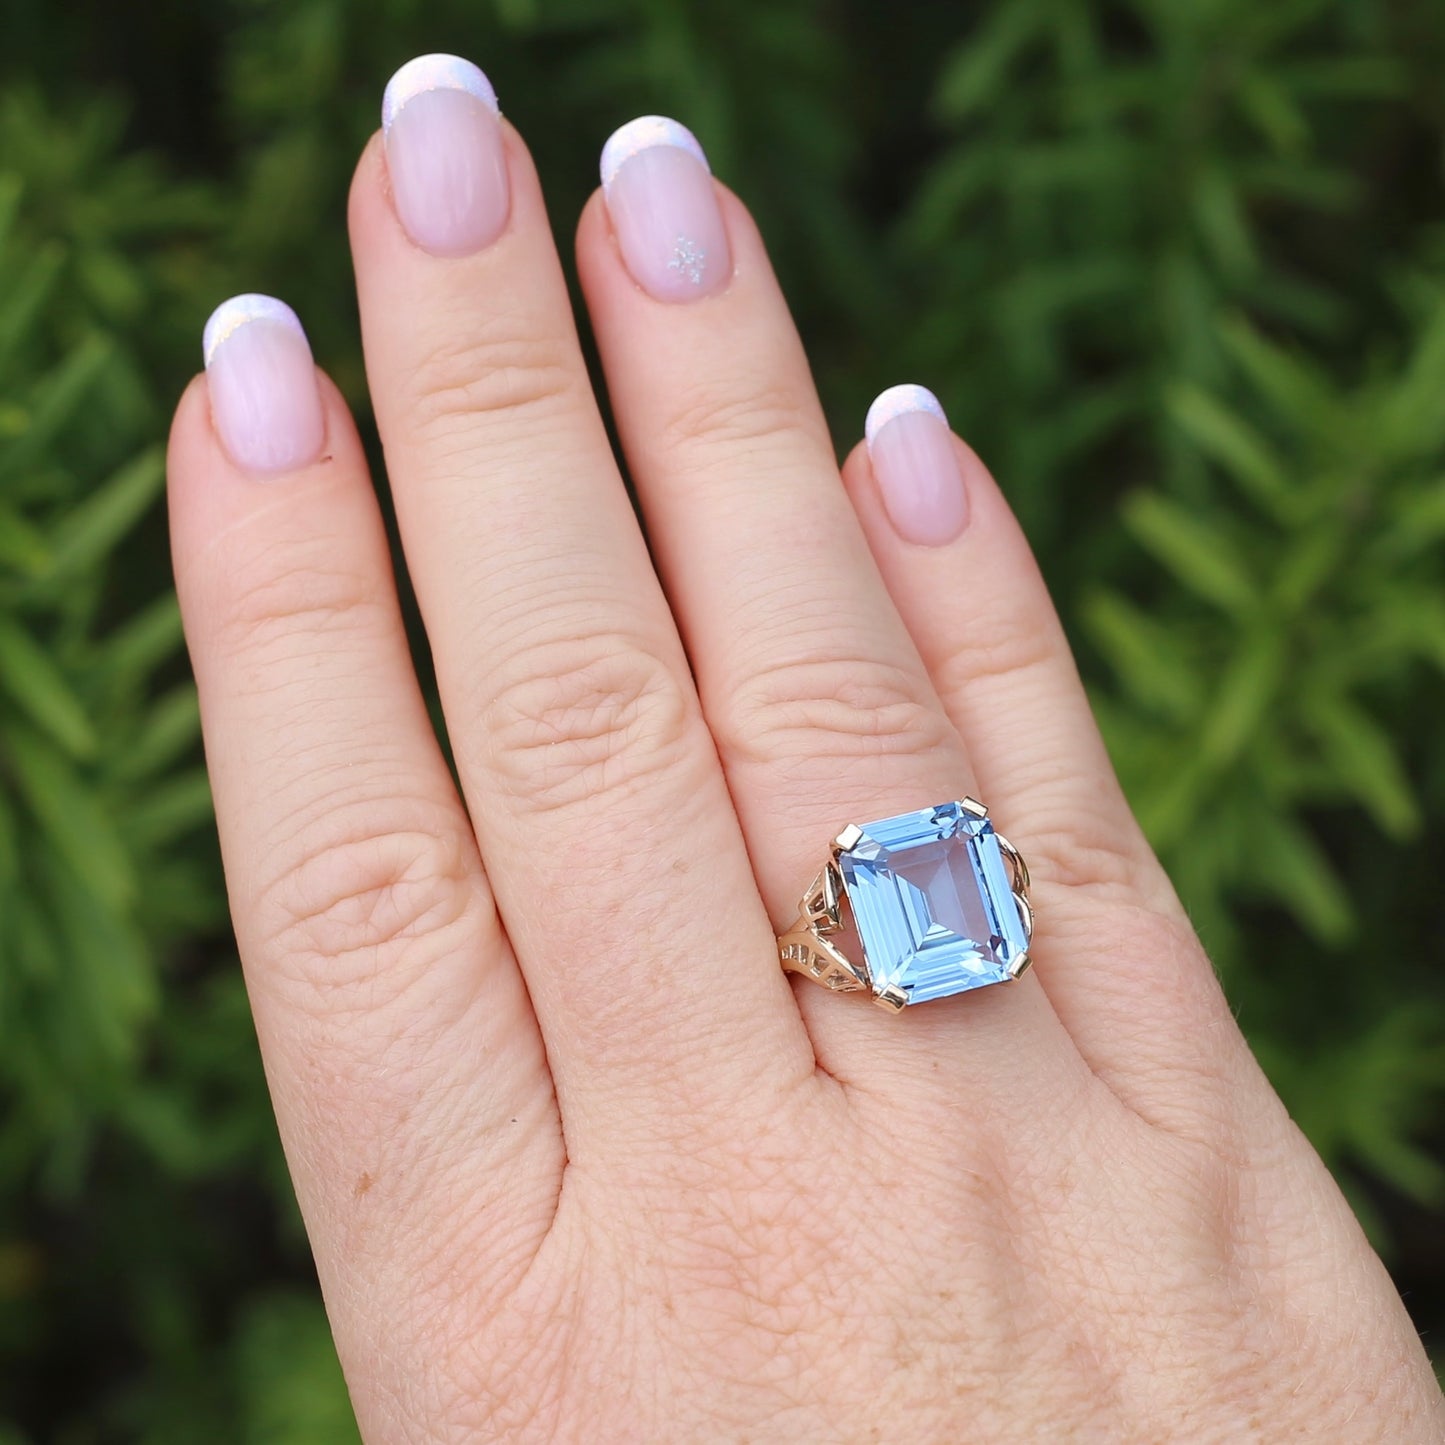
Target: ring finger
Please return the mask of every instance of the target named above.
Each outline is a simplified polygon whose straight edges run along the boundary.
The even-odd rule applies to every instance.
[[[673,122],[648,117],[622,129],[603,152],[604,202],[594,198],[579,227],[579,264],[620,431],[674,612],[680,622],[760,886],[776,925],[787,924],[835,834],[850,822],[863,823],[965,796],[975,787],[969,760],[873,562],[839,473],[805,358],[755,229],[740,202],[712,183],[694,138]],[[911,1015],[904,1035],[873,1009],[852,1008],[811,987],[799,995],[821,1065],[847,1082],[871,1091],[901,1066],[916,1072],[922,1049],[958,1061],[959,999]],[[966,1067],[987,1070],[1028,1051],[1039,1056],[1036,1069],[1077,1073],[1083,1067],[1041,989],[1028,976],[1017,985],[979,994]],[[951,1068],[937,1075],[944,1090],[958,1087]]]

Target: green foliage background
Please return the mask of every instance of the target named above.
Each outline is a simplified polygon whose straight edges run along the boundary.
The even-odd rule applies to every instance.
[[[238,289],[271,290],[297,305],[324,363],[365,413],[342,202],[389,73],[414,52],[450,48],[482,62],[538,156],[559,230],[569,233],[609,129],[648,109],[684,117],[763,222],[844,447],[883,384],[925,380],[1003,480],[1032,536],[1076,641],[1122,776],[1223,972],[1243,1024],[1291,1108],[1344,1182],[1427,1331],[1445,1321],[1445,994],[1439,914],[1445,841],[1445,184],[1445,8],[1422,0],[991,0],[971,5],[651,0],[158,0],[146,6],[7,0],[0,24],[0,1370],[0,1442],[340,1441],[354,1432],[277,1145],[230,940],[161,517],[161,438],[211,305]]]

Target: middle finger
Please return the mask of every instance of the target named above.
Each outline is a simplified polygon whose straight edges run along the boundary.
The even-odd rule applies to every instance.
[[[367,366],[407,560],[430,640],[462,784],[495,896],[538,1013],[573,1158],[586,1130],[665,1137],[681,1093],[724,1116],[759,1072],[812,1076],[812,1056],[787,992],[768,962],[768,926],[675,628],[650,564],[593,398],[535,174],[520,140],[501,122],[484,76],[463,61],[432,57],[403,68],[388,89],[385,142],[364,155],[352,190],[351,227]],[[723,990],[705,965],[697,921],[721,906],[742,940],[740,975]]]
[[[650,116],[623,128],[603,152],[604,193],[584,215],[578,242],[580,268],[624,445],[765,899],[782,927],[842,828],[962,798],[975,790],[969,761],[874,563],[846,494],[802,348],[754,227],[740,203],[710,180],[697,141],[676,123]],[[799,1000],[824,1066],[852,1081],[880,1083],[900,1069],[915,1074],[924,1052],[957,1061],[960,999],[937,1003],[889,1026],[881,1016],[806,984]],[[1027,1050],[1039,1069],[1077,1070],[1082,1064],[1035,978],[970,998],[969,1068],[986,1070]],[[946,1090],[959,1086],[952,1067],[936,1076]]]

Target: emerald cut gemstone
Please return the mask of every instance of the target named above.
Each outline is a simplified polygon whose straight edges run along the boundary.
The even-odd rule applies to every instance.
[[[1010,980],[1015,962],[1027,952],[1028,940],[997,835],[989,821],[957,801],[863,825],[860,838],[836,857],[875,990],[894,985],[911,1005]]]

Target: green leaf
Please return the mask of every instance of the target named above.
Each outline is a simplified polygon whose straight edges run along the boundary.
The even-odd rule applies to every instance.
[[[1166,404],[1173,419],[1205,453],[1216,461],[1254,498],[1273,508],[1289,497],[1291,488],[1283,467],[1262,437],[1247,423],[1200,387],[1184,381],[1173,386],[1166,395]]]
[[[1354,933],[1355,921],[1347,890],[1334,871],[1318,843],[1291,818],[1270,808],[1259,808],[1253,822],[1251,851],[1248,863],[1254,875],[1315,939],[1328,946],[1342,946]]]
[[[1397,565],[1421,554],[1433,551],[1445,538],[1445,477],[1435,477],[1416,483],[1398,497],[1398,514],[1388,531],[1380,540],[1380,555]]]
[[[1361,187],[1355,174],[1338,167],[1295,159],[1285,160],[1262,154],[1240,165],[1238,179],[1239,189],[1256,206],[1284,202],[1292,206],[1319,212],[1344,214],[1360,202]],[[1300,278],[1274,273],[1269,275],[1269,286],[1258,297],[1267,301],[1278,288],[1300,285]]]
[[[102,1057],[118,1066],[134,1065],[141,1043],[137,1027],[154,1014],[160,991],[146,943],[125,910],[98,908],[93,889],[72,870],[53,866],[46,880],[63,949],[66,983],[76,996],[76,1010],[88,1015],[85,1036]]]
[[[1401,93],[1409,82],[1402,57],[1363,53],[1339,55],[1329,54],[1289,60],[1278,67],[1277,72],[1283,83],[1302,96],[1378,98]]]
[[[525,33],[535,28],[541,15],[541,0],[493,0],[500,24],[505,28]]]
[[[1198,177],[1193,194],[1194,212],[1201,233],[1218,265],[1230,274],[1241,275],[1255,271],[1259,264],[1253,241],[1253,233],[1247,221],[1235,181],[1222,167],[1214,166],[1207,169]]]
[[[74,773],[68,760],[44,737],[14,720],[0,734],[12,754],[16,785],[29,804],[49,845],[106,908],[122,909],[133,896],[135,883],[128,857],[110,820],[92,793]]]
[[[1153,845],[1162,852],[1175,846],[1200,815],[1203,800],[1211,784],[1210,773],[1196,750],[1177,760],[1173,771],[1157,773],[1147,794],[1138,797],[1136,804],[1140,824]]]
[[[1321,523],[1297,534],[1279,559],[1272,587],[1272,603],[1277,613],[1295,625],[1308,625],[1300,618],[1322,596],[1327,607],[1332,592],[1338,587],[1341,563],[1357,546],[1357,538],[1338,516],[1330,515]]]
[[[1445,302],[1441,302],[1429,318],[1412,357],[1408,370],[1387,395],[1375,423],[1378,428],[1377,444],[1392,458],[1433,457],[1445,440],[1445,408],[1440,403],[1445,387]]]
[[[21,851],[18,824],[8,796],[0,789],[0,897],[16,886],[19,880]],[[0,920],[5,916],[0,909]]]
[[[1366,712],[1346,696],[1307,696],[1302,702],[1304,718],[1325,752],[1333,773],[1342,786],[1357,799],[1384,832],[1402,842],[1417,835],[1422,825],[1421,809],[1389,734]]]
[[[144,728],[123,754],[117,758],[111,776],[119,780],[132,781],[152,776],[172,764],[193,747],[200,735],[200,715],[195,687],[188,682],[179,686],[151,706]]]
[[[23,193],[22,177],[13,172],[8,173],[0,172],[0,252],[10,242]]]
[[[112,343],[95,334],[78,344],[62,362],[42,379],[25,429],[12,445],[0,451],[0,479],[9,477],[29,466],[55,439],[58,432],[75,418],[76,413],[114,354]]]
[[[242,1439],[250,1445],[312,1445],[320,1440],[342,1445],[360,1440],[323,1307],[316,1299],[288,1294],[275,1294],[254,1299],[249,1306],[233,1349],[232,1366],[236,1373],[237,1398],[245,1402],[245,1423]]]
[[[1406,617],[1409,642],[1418,653],[1429,660],[1440,672],[1445,673],[1445,604],[1431,597],[1410,610]]]
[[[103,673],[107,678],[126,679],[142,679],[174,657],[183,642],[183,627],[178,603],[174,592],[167,592],[110,634],[100,664]]]
[[[991,23],[960,46],[945,64],[938,81],[935,96],[935,110],[940,117],[955,121],[962,120],[999,93],[1006,72],[1040,28],[1044,13],[1035,0],[1011,0],[1010,4],[999,7],[993,12]]]
[[[1258,593],[1234,546],[1216,526],[1156,493],[1139,492],[1125,502],[1123,513],[1125,522],[1136,537],[1178,580],[1200,597],[1229,612],[1242,615],[1258,609]]]
[[[214,825],[214,808],[208,779],[204,769],[199,768],[171,778],[157,785],[128,810],[124,823],[126,837],[138,847],[155,848]]]
[[[1269,725],[1268,715],[1282,682],[1284,648],[1281,633],[1271,625],[1261,625],[1243,638],[1221,679],[1200,733],[1200,754],[1215,771],[1233,762],[1260,730]]]
[[[1253,69],[1242,78],[1237,87],[1236,97],[1241,109],[1272,148],[1279,154],[1293,156],[1302,153],[1309,143],[1311,132],[1309,120],[1294,98],[1269,72]]]
[[[44,567],[49,557],[49,548],[42,534],[20,513],[0,504],[0,565],[10,566],[26,576],[32,576]]]
[[[1406,1195],[1429,1207],[1445,1201],[1445,1164],[1423,1151],[1409,1136],[1430,1122],[1429,1104],[1445,1086],[1445,1015],[1431,999],[1400,1005],[1360,1030],[1337,1065],[1344,1079],[1337,1106],[1344,1143],[1360,1160]]]
[[[0,688],[63,749],[74,757],[87,757],[93,754],[96,744],[95,734],[83,706],[49,656],[18,623],[0,612]]]
[[[1379,1177],[1390,1182],[1402,1193],[1425,1206],[1438,1206],[1445,1197],[1445,1164],[1394,1129],[1384,1131],[1376,1129],[1361,1132],[1352,1138],[1356,1153]]]
[[[64,259],[64,248],[52,243],[37,250],[22,274],[16,277],[7,289],[0,307],[0,374],[5,368],[42,311],[60,274]]]
[[[1143,612],[1119,594],[1099,588],[1084,600],[1083,624],[1114,667],[1129,694],[1146,707],[1178,720],[1196,717],[1202,698],[1202,682],[1187,660],[1178,630],[1172,629]]]
[[[37,579],[42,586],[50,586],[92,571],[152,505],[164,486],[164,453],[158,445],[146,451],[113,474],[84,502],[70,510],[52,534],[50,563]]]

